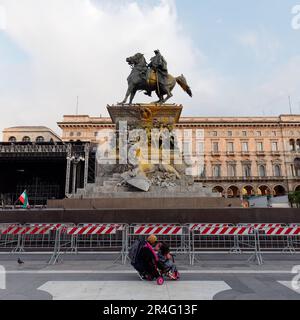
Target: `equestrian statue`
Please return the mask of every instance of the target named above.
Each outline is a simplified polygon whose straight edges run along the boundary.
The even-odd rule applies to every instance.
[[[165,103],[173,96],[172,92],[176,84],[176,83],[192,98],[192,92],[184,76],[174,77],[168,73],[167,62],[161,54],[159,50],[155,50],[155,56],[151,60],[150,64],[148,64],[143,54],[138,53],[133,56],[126,59],[126,62],[132,67],[132,71],[128,78],[128,89],[125,98],[120,104],[126,104],[129,97],[130,97],[129,104],[131,105],[138,90],[139,91],[144,91],[145,94],[151,97],[154,90],[159,99],[156,103],[161,104]]]

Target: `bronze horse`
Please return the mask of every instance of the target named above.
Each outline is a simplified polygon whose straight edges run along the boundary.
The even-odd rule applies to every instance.
[[[155,91],[159,99],[156,103],[162,104],[169,100],[173,96],[172,92],[176,84],[179,84],[182,89],[192,98],[192,92],[184,76],[182,75],[176,78],[171,75],[168,76],[168,86],[161,86],[157,80],[157,75],[154,71],[149,69],[145,58],[143,54],[138,53],[133,56],[126,59],[126,62],[132,67],[132,71],[128,78],[128,89],[126,95],[124,99],[120,104],[126,104],[129,97],[130,96],[129,104],[131,105],[138,90],[139,91],[145,91],[149,93]]]

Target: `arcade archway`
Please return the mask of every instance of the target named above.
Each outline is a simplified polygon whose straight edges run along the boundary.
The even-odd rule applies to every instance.
[[[249,185],[247,186],[245,186],[242,190],[243,196],[255,196],[255,191],[253,187],[254,186]]]
[[[278,185],[274,187],[273,194],[275,197],[282,196],[286,195],[286,190],[282,185]]]
[[[219,186],[215,186],[212,190],[213,193],[221,193],[222,195],[223,197],[224,195],[224,191],[225,191],[223,187]]]
[[[227,191],[228,198],[240,198],[240,191],[238,187],[234,186],[230,186]]]
[[[257,194],[260,196],[264,196],[271,195],[271,191],[270,187],[266,186],[267,185],[263,185],[259,187],[257,191]]]

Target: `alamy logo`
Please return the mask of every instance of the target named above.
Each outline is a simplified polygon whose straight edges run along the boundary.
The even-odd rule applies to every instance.
[[[6,288],[6,271],[4,267],[2,266],[0,266],[0,290],[5,290]]]
[[[4,6],[2,5],[0,5],[0,30],[5,30],[7,25],[7,19],[6,10]]]
[[[293,7],[291,12],[294,16],[292,20],[291,25],[294,30],[300,30],[300,4],[298,5],[296,5]]]
[[[111,129],[109,129],[98,132],[97,137],[98,146],[96,158],[98,163],[102,165],[114,165],[118,163],[135,166],[144,165],[172,164],[179,165],[185,164],[186,170],[186,175],[197,177],[202,175],[204,171],[204,130],[170,130],[166,128],[154,128],[150,130],[140,129],[128,130],[128,126],[126,121],[119,123],[119,127],[117,132]]]

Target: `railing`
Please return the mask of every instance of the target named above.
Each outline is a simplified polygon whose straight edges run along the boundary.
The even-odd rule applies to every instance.
[[[16,145],[12,144],[10,145],[0,145],[0,153],[66,153],[67,151],[67,145],[59,145],[55,144],[51,145],[36,144]]]
[[[250,256],[248,261],[255,260],[260,266],[263,262],[263,255],[269,253],[288,253],[293,254],[300,253],[300,224],[291,225],[282,223],[270,224],[200,224],[136,224],[128,225],[123,223],[117,224],[105,224],[91,223],[75,225],[71,224],[30,224],[22,225],[15,223],[13,224],[0,224],[0,251],[8,253],[37,252],[49,252],[51,256],[49,263],[56,263],[63,254],[70,253],[75,254],[86,252],[97,254],[114,253],[118,255],[116,261],[120,259],[125,265],[129,250],[136,239],[146,239],[150,235],[155,234],[159,241],[166,242],[177,255],[185,255],[190,264],[196,264],[197,256],[201,254],[221,253],[234,254],[246,254]]]

